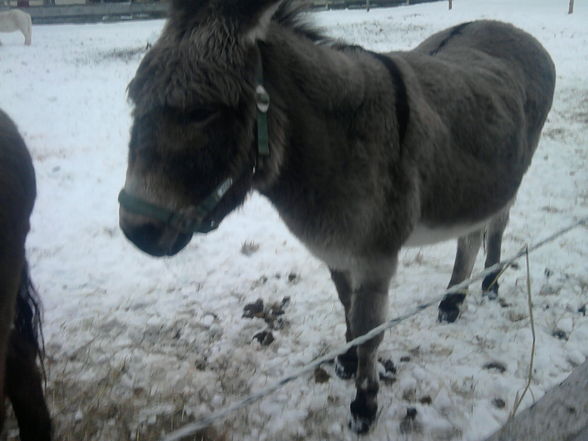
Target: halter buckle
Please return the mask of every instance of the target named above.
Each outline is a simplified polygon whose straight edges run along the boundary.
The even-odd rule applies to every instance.
[[[261,84],[257,84],[255,92],[256,101],[256,105],[258,110],[263,113],[267,113],[270,105],[270,97],[268,93],[265,88]]]

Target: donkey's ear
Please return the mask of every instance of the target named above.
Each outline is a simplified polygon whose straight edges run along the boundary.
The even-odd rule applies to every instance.
[[[206,8],[211,2],[210,0],[171,0],[171,10],[175,12],[182,12],[182,14],[193,17]]]
[[[212,20],[225,19],[237,25],[232,28],[244,36],[246,40],[255,41],[264,37],[272,17],[282,3],[288,4],[293,0],[172,0],[170,14],[178,21],[192,25]]]
[[[239,21],[244,25],[242,29],[247,40],[253,41],[262,40],[265,36],[270,23],[273,16],[283,2],[280,0],[250,0],[248,1],[241,1],[242,5],[239,9]]]

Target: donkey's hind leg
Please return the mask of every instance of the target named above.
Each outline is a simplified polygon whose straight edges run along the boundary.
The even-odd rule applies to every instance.
[[[22,31],[24,35],[25,39],[25,45],[30,46],[32,42],[32,21],[31,17],[27,13],[26,19],[23,25],[23,29]]]
[[[486,253],[485,268],[488,268],[500,262],[502,240],[503,234],[508,222],[509,218],[510,205],[493,217],[487,227],[486,236]],[[482,287],[483,293],[491,299],[497,298],[499,285],[497,280],[500,270],[496,270],[485,277],[482,283]]]
[[[478,230],[458,239],[457,251],[452,274],[448,288],[460,283],[470,277],[482,240],[482,230]],[[442,322],[454,322],[458,317],[460,313],[460,308],[464,301],[468,289],[463,289],[458,292],[447,294],[439,305],[438,320]]]
[[[330,269],[332,279],[334,283],[340,300],[344,308],[346,324],[346,332],[345,337],[347,342],[353,339],[351,327],[349,318],[350,314],[352,294],[352,287],[349,273]],[[349,379],[355,376],[357,369],[358,360],[356,347],[352,347],[346,353],[338,355],[335,361],[335,369],[338,376],[343,379]]]

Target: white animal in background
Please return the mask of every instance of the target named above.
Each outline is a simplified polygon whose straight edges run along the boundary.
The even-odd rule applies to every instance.
[[[21,31],[25,38],[25,45],[31,45],[32,27],[32,23],[31,16],[27,13],[17,9],[13,9],[6,11],[0,11],[0,32],[10,32]]]

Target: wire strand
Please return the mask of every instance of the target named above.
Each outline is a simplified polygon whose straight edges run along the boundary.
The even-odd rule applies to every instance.
[[[456,292],[482,279],[488,275],[505,269],[522,256],[527,255],[560,237],[579,226],[588,224],[588,217],[584,217],[578,221],[559,230],[542,240],[529,247],[525,246],[518,252],[512,256],[484,270],[464,281],[449,288],[441,295],[430,301],[421,304],[414,310],[389,320],[321,357],[314,360],[305,366],[294,371],[289,375],[249,396],[207,416],[185,426],[165,436],[161,441],[177,441],[209,426],[215,422],[221,420],[240,409],[247,407],[281,388],[285,385],[298,378],[313,371],[321,365],[332,360],[338,355],[344,353],[352,347],[358,346],[402,322],[415,316],[424,310],[438,303],[448,294]]]

